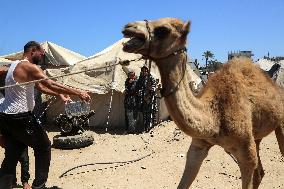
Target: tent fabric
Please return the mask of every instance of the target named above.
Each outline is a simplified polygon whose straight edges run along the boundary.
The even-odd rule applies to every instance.
[[[272,79],[273,77],[273,79],[279,86],[284,87],[284,60],[282,60],[278,62],[266,59],[261,59],[256,62],[255,63],[260,66],[260,68],[264,70],[265,71],[269,71],[274,64],[276,63],[280,65],[280,68],[274,73]]]
[[[47,41],[48,42],[41,43],[41,45],[45,51],[48,62],[46,63],[54,66],[68,66],[72,65],[77,62],[86,58],[85,56],[81,55],[70,50],[60,46],[51,42]],[[0,56],[3,58],[13,61],[22,59],[23,54],[23,50],[19,52],[13,53],[8,55]]]
[[[78,62],[68,69],[47,69],[47,75],[53,76],[65,73],[70,73],[78,71],[99,68],[105,66],[110,66],[110,67],[69,76],[59,79],[59,81],[66,85],[71,87],[90,91],[92,99],[91,105],[91,109],[97,113],[90,119],[90,125],[96,127],[107,127],[106,125],[107,121],[109,122],[109,127],[114,128],[121,128],[125,127],[125,114],[123,101],[124,99],[124,84],[129,70],[134,71],[138,78],[141,68],[145,64],[145,60],[139,60],[141,55],[131,53],[127,53],[122,50],[122,43],[129,39],[122,39],[98,53],[84,60]],[[56,117],[60,113],[64,113],[64,104],[58,100],[53,106],[48,109],[47,117],[50,118]],[[163,99],[159,100],[159,118],[163,120],[167,119],[169,115]],[[160,75],[157,66],[152,62],[151,73],[155,79],[160,79]],[[190,72],[189,81],[200,79],[188,66],[186,71]],[[116,61],[135,60],[126,66],[118,64],[119,65],[112,66]],[[110,102],[112,90],[113,92],[112,110],[109,119],[107,120]]]
[[[58,79],[59,81],[66,85],[71,87],[90,91],[92,99],[91,105],[91,109],[97,113],[90,119],[90,125],[96,127],[105,127],[108,120],[110,128],[121,128],[125,127],[125,113],[123,104],[124,98],[124,85],[129,69],[134,70],[138,77],[141,67],[144,65],[145,61],[141,60],[132,62],[127,66],[115,65],[117,66],[111,66],[113,64],[118,61],[129,60],[135,60],[141,57],[141,55],[126,53],[122,51],[122,42],[127,39],[122,39],[104,50],[84,60],[80,61],[67,69],[47,69],[47,74],[50,76],[60,75],[66,73],[98,68],[105,66],[110,66],[102,69],[91,71],[70,76]],[[48,122],[51,122],[53,117],[55,117],[64,112],[64,103],[57,101],[48,109],[47,114]],[[168,116],[168,113],[163,102],[163,107],[158,109],[161,109],[160,118],[165,120]],[[159,78],[158,68],[153,64],[151,71],[152,75],[156,78]],[[110,105],[111,94],[113,91],[112,102],[112,111],[110,112],[109,119],[107,118]]]
[[[269,71],[271,67],[275,64],[275,62],[267,59],[262,58],[264,59],[260,59],[254,63],[257,64],[262,70],[266,71]]]
[[[192,65],[190,64],[187,65],[188,79],[191,83],[192,81],[193,90],[197,90],[199,85],[200,85],[202,80],[201,79],[196,73],[198,71],[199,73],[198,69],[194,71],[192,68]]]
[[[284,60],[282,60],[277,63],[280,65],[280,69],[276,72],[275,77],[276,78],[275,82],[282,87],[284,87]]]
[[[84,60],[80,61],[73,66],[68,69],[48,69],[47,72],[49,75],[53,76],[66,73],[70,73],[78,71],[98,68],[106,66],[110,66],[110,67],[78,74],[66,77],[60,80],[65,84],[71,87],[87,90],[93,93],[102,94],[106,94],[111,88],[119,92],[124,92],[124,83],[127,77],[127,73],[131,70],[135,72],[136,76],[139,76],[141,67],[145,64],[145,60],[137,60],[142,57],[140,55],[131,53],[127,53],[122,50],[122,43],[129,39],[122,39],[117,42],[111,46],[100,52]],[[202,81],[192,70],[188,64],[187,67],[187,71],[189,75],[188,81],[193,81],[198,84]],[[157,67],[155,63],[152,63],[151,69],[151,73],[155,78],[160,80],[160,75]],[[111,65],[116,63],[117,61],[121,62],[127,60],[135,60],[127,66],[117,65],[113,67]]]
[[[9,66],[13,61],[8,60],[0,57],[0,85],[2,88],[5,84],[5,80],[7,72],[9,68]],[[3,93],[4,94],[4,89],[1,89],[0,92],[1,95]],[[0,99],[4,98],[3,97],[3,94],[1,97],[0,95]]]
[[[112,89],[118,92],[124,92],[124,83],[126,79],[126,75],[130,69],[136,72],[137,77],[140,72],[140,68],[144,65],[145,61],[143,60],[131,62],[129,66],[123,66],[119,65],[113,66],[117,61],[132,60],[142,57],[139,55],[122,52],[122,42],[126,39],[122,39],[106,49],[100,52],[95,55],[88,58],[77,63],[68,70],[61,71],[62,73],[57,69],[48,69],[47,73],[52,76],[64,73],[70,73],[78,71],[85,70],[94,69],[102,67],[109,66],[109,67],[70,76],[62,79],[63,83],[71,87],[87,90],[93,93],[100,94],[106,94]],[[153,64],[151,69],[151,73],[155,78],[159,78],[158,68]]]
[[[10,65],[13,61],[0,57],[0,66],[5,66]]]

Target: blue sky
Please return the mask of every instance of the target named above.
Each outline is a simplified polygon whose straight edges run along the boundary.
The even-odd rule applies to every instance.
[[[147,19],[151,20],[163,17],[176,17],[185,21],[192,20],[191,33],[189,34],[188,49],[189,54],[192,59],[197,58],[203,65],[202,55],[204,51],[209,50],[214,53],[216,59],[220,61],[226,61],[228,51],[252,50],[254,54],[254,59],[261,58],[269,52],[271,56],[284,56],[284,0],[175,0],[133,0],[109,1],[81,0],[79,1],[71,0],[0,0],[0,56],[6,54],[22,50],[24,44],[32,39],[41,42],[46,41],[50,41],[86,56],[90,56],[100,51],[122,38],[121,29],[128,22]]]

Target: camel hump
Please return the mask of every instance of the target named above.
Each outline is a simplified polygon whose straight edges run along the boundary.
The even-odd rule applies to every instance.
[[[266,74],[255,64],[253,62],[250,58],[243,57],[239,57],[228,61],[228,63],[224,65],[224,71],[228,74],[237,76],[237,80],[244,84],[246,83],[247,84],[249,83],[254,84],[255,82],[256,81],[265,85],[275,85],[269,78],[267,74]]]

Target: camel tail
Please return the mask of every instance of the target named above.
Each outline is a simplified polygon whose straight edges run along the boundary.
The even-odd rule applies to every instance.
[[[284,127],[283,125],[275,129],[275,132],[279,147],[281,153],[284,158]]]

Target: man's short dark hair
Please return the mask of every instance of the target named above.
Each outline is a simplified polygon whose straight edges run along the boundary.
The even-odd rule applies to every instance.
[[[24,47],[24,53],[28,52],[31,48],[35,48],[37,50],[41,50],[41,46],[38,42],[34,41],[29,41]]]

